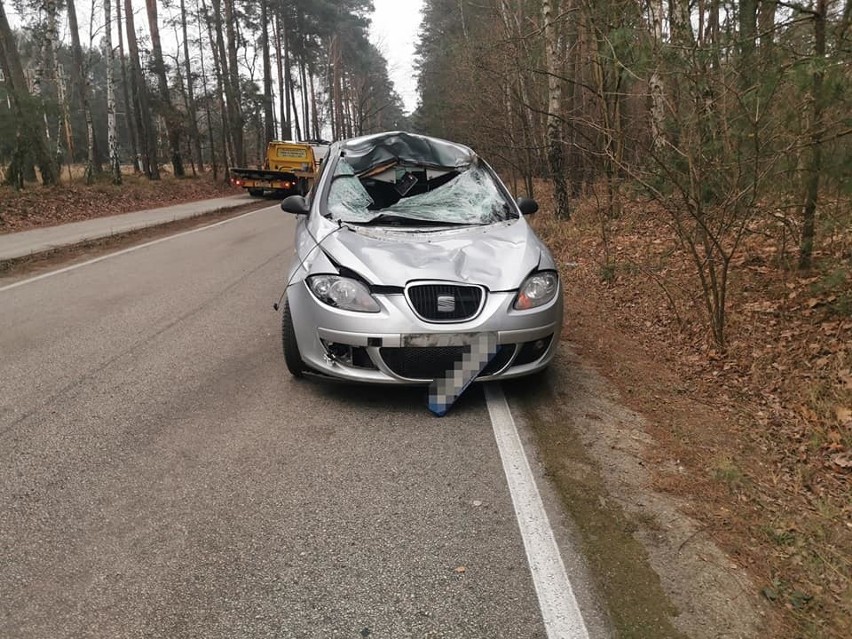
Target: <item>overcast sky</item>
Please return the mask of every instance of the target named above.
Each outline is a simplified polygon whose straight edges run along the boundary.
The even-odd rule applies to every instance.
[[[415,49],[420,25],[423,0],[374,0],[375,12],[371,32],[372,39],[388,61],[390,76],[404,102],[406,111],[410,113],[416,108],[418,98],[416,88],[417,83],[413,66]]]

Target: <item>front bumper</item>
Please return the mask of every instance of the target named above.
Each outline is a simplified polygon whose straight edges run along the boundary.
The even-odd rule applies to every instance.
[[[293,285],[287,294],[301,358],[315,372],[350,381],[383,384],[416,385],[429,383],[444,374],[461,355],[465,346],[471,344],[480,333],[494,333],[499,348],[498,353],[477,379],[483,381],[514,378],[534,373],[547,367],[557,350],[562,324],[562,292],[548,305],[528,311],[517,311],[512,307],[516,293],[488,293],[482,312],[472,320],[448,324],[426,322],[416,316],[402,294],[374,295],[382,309],[379,313],[358,313],[332,308],[317,300],[302,281]]]

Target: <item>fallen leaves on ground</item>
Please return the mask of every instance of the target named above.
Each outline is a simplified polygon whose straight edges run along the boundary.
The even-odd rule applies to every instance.
[[[730,556],[751,571],[756,586],[778,614],[786,636],[819,637],[852,637],[852,353],[852,219],[833,224],[830,230],[821,230],[814,268],[806,273],[796,270],[796,244],[767,218],[750,228],[731,266],[728,310],[728,342],[724,351],[712,343],[695,268],[687,254],[672,235],[665,212],[650,201],[624,201],[620,216],[610,219],[595,203],[607,200],[591,196],[576,202],[571,222],[559,222],[548,212],[549,186],[540,183],[538,195],[544,206],[533,222],[560,262],[566,290],[566,336],[620,388],[625,401],[645,415],[655,442],[646,452],[650,464],[662,468],[665,460],[678,459],[687,472],[670,475],[659,469],[654,485],[682,497]]]
[[[123,185],[114,185],[107,181],[88,186],[81,182],[67,183],[54,187],[48,187],[32,184],[20,192],[6,186],[0,186],[0,233],[7,233],[166,206],[187,202],[236,194],[240,192],[225,184],[214,182],[210,176],[204,175],[197,178],[176,179],[165,174],[161,180],[153,182],[139,176],[125,175]]]

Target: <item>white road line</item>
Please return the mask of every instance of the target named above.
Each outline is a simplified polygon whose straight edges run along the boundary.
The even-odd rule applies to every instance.
[[[486,402],[503,465],[545,625],[548,639],[589,639],[589,633],[582,616],[557,545],[513,418],[499,383],[490,383],[485,385]]]
[[[145,248],[164,242],[199,232],[207,230],[239,220],[246,217],[275,207],[271,206],[245,213],[235,217],[205,226],[161,238],[86,261],[16,282],[0,288],[0,293],[31,283],[80,268],[113,258]],[[156,228],[152,227],[142,227],[138,230],[145,228]]]

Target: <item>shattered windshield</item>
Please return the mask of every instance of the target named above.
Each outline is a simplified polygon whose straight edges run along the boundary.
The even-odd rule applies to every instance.
[[[365,223],[389,221],[415,221],[444,224],[475,225],[491,224],[516,217],[488,170],[475,163],[469,167],[437,169],[403,163],[380,167],[379,171],[367,171],[359,177],[344,158],[338,162],[328,194],[327,206],[331,219],[352,223]]]

